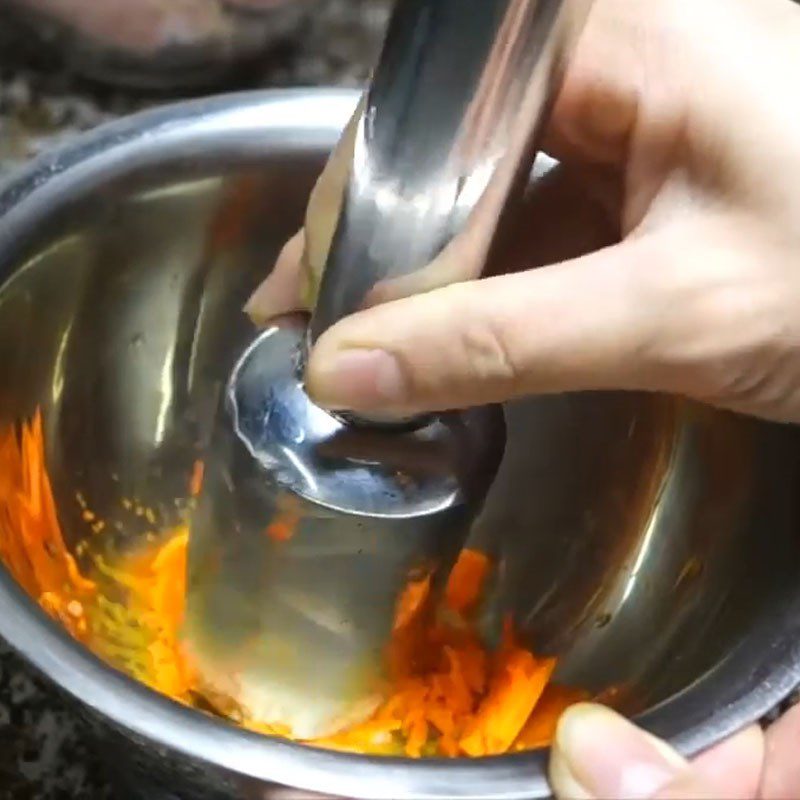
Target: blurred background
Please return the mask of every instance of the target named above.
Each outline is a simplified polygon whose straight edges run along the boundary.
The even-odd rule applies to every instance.
[[[43,148],[116,116],[158,103],[203,94],[266,87],[323,85],[356,86],[363,82],[378,52],[391,0],[0,0],[0,176]]]
[[[0,0],[0,180],[27,159],[85,130],[129,112],[162,103],[205,94],[265,87],[324,85],[357,86],[364,81],[378,52],[391,0]],[[101,767],[86,746],[69,705],[0,641],[0,800],[116,800]]]

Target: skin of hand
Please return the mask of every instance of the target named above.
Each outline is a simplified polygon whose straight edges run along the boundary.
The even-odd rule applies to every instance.
[[[566,711],[559,723],[550,763],[551,784],[557,797],[564,800],[657,798],[661,800],[750,800],[754,798],[777,800],[800,797],[800,766],[797,755],[800,744],[800,706],[794,708],[764,733],[756,726],[750,727],[689,762],[665,743],[644,732],[612,711],[599,705],[579,704]]]
[[[800,107],[793,101],[800,76],[800,10],[789,0],[597,0],[573,53],[545,143],[550,153],[583,174],[584,183],[612,212],[622,241],[592,253],[535,270],[515,263],[516,273],[451,286],[368,309],[341,321],[320,338],[308,364],[307,385],[317,401],[330,407],[401,414],[503,400],[524,394],[593,389],[628,389],[666,391],[774,419],[800,421],[800,272],[796,268],[800,242]],[[286,278],[296,273],[303,235],[291,243],[278,265]]]
[[[800,422],[800,106],[795,100],[800,78],[800,7],[787,0],[597,0],[577,43],[552,115],[545,145],[563,165],[528,204],[532,214],[524,240],[500,251],[507,260],[488,277],[372,307],[341,321],[320,338],[308,362],[307,388],[318,403],[333,408],[403,414],[494,402],[528,394],[597,389],[625,389],[667,392],[770,419]],[[563,715],[553,750],[550,779],[561,798],[800,798],[800,707],[793,710],[766,732],[750,728],[688,763],[670,748],[606,709],[582,704]],[[287,244],[272,273],[248,304],[247,311],[261,323],[282,312],[309,307],[308,285],[318,285],[321,266],[311,263],[302,231]],[[550,247],[553,229],[567,226],[573,253]]]

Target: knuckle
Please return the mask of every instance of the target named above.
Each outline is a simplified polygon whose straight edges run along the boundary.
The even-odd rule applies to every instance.
[[[779,347],[755,347],[748,352],[728,359],[721,359],[719,364],[711,371],[711,379],[706,388],[706,399],[761,415],[775,416],[780,408],[796,405],[796,399],[800,394],[800,366],[797,355]],[[800,408],[794,408],[794,414],[800,413]]]
[[[500,325],[488,314],[474,314],[462,330],[459,343],[460,353],[470,378],[484,384],[499,385],[506,389],[512,389],[519,385],[519,371]]]
[[[793,280],[787,283],[785,270],[775,269],[775,260],[766,265],[762,254],[745,245],[736,250],[729,245],[712,246],[706,244],[694,247],[694,257],[685,260],[669,275],[671,307],[662,314],[667,326],[663,338],[668,344],[667,360],[675,370],[684,390],[701,400],[725,405],[748,406],[771,403],[782,393],[795,394],[800,377],[800,326],[794,312],[797,304],[798,288]]]

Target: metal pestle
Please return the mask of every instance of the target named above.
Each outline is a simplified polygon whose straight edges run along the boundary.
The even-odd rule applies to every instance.
[[[383,694],[385,648],[390,638],[397,599],[411,577],[429,572],[440,585],[467,536],[502,458],[505,435],[501,409],[490,407],[397,422],[343,418],[316,407],[304,392],[301,369],[306,348],[339,319],[368,305],[480,275],[506,204],[524,189],[534,154],[534,146],[563,59],[563,34],[573,21],[560,0],[482,0],[465,10],[463,0],[398,0],[373,80],[341,144],[340,185],[327,187],[337,202],[306,219],[307,240],[323,242],[324,269],[311,322],[286,318],[259,335],[235,366],[219,409],[206,462],[205,481],[191,525],[185,643],[210,695],[258,720],[284,726],[298,739],[328,735],[369,715]],[[461,248],[468,258],[439,259],[448,248]]]

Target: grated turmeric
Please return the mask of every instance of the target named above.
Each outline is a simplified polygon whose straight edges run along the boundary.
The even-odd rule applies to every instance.
[[[66,547],[56,515],[55,503],[45,465],[43,425],[41,413],[37,411],[32,420],[18,427],[12,427],[0,433],[0,557],[18,583],[37,601],[45,612],[63,625],[77,639],[85,642],[88,630],[82,609],[96,595],[97,585],[80,573],[74,558]]]
[[[506,621],[501,645],[494,654],[487,651],[470,621],[483,595],[492,564],[486,554],[464,549],[452,571],[438,608],[428,575],[411,579],[397,604],[391,640],[386,654],[390,691],[372,718],[335,736],[310,742],[316,746],[359,753],[408,756],[479,757],[549,746],[558,718],[569,704],[588,698],[586,693],[551,684],[555,659],[538,658],[518,642],[510,621]],[[53,618],[107,662],[179,702],[202,707],[215,707],[247,728],[264,734],[291,738],[291,731],[277,721],[249,719],[246,710],[227,708],[221,698],[202,697],[202,681],[181,646],[180,634],[184,613],[188,532],[186,524],[147,539],[144,549],[116,557],[113,564],[101,555],[94,556],[94,580],[85,578],[63,540],[47,470],[42,415],[38,410],[31,420],[0,432],[0,559],[20,585]],[[264,532],[277,543],[290,539],[300,518],[288,507]],[[96,535],[106,527],[78,494],[82,516]],[[187,493],[196,497],[203,483],[203,464],[198,460],[192,470]],[[146,508],[142,513],[152,523],[156,516]],[[134,508],[134,503],[124,498],[123,507]]]

